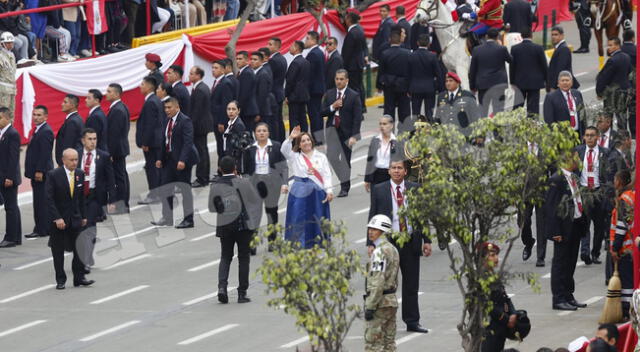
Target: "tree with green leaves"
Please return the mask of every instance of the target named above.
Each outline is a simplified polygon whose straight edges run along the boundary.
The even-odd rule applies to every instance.
[[[522,226],[514,232],[516,214],[530,204],[540,204],[544,195],[548,170],[556,170],[557,161],[577,144],[578,136],[566,122],[550,126],[537,119],[528,118],[523,108],[510,112],[499,113],[493,118],[481,119],[473,124],[471,136],[466,137],[454,126],[447,124],[418,129],[407,142],[407,149],[420,169],[419,182],[421,186],[408,194],[410,208],[400,210],[408,217],[411,223],[418,224],[432,237],[438,232],[438,241],[445,241],[444,246],[450,260],[450,267],[463,299],[463,310],[457,328],[462,339],[462,347],[466,352],[479,351],[491,309],[490,287],[493,282],[518,276],[535,285],[536,280],[532,274],[506,272],[505,266],[514,242],[521,236]],[[504,257],[498,270],[484,271],[484,262],[478,250],[481,244],[487,241],[505,243]],[[485,140],[481,145],[471,145],[469,140]]]
[[[322,225],[323,233],[329,235],[330,240],[326,240],[310,249],[301,249],[299,241],[288,241],[279,236],[271,242],[272,254],[267,256],[258,270],[258,274],[267,287],[267,293],[277,297],[268,300],[269,307],[282,307],[286,313],[295,317],[297,327],[308,334],[312,351],[338,352],[343,351],[342,345],[354,320],[360,315],[361,306],[349,302],[355,292],[350,280],[356,275],[364,273],[360,257],[354,249],[350,249],[345,238],[346,230],[342,224],[325,220]],[[282,226],[271,226],[258,238],[267,240],[270,234],[282,233]]]

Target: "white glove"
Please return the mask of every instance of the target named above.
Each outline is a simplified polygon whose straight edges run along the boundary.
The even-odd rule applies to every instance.
[[[464,13],[462,16],[463,19],[469,20],[470,18],[470,14],[468,13]]]

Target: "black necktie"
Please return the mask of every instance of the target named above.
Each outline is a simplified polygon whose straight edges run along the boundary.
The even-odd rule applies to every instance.
[[[450,98],[449,100],[450,104],[453,104],[454,100],[454,94],[452,91],[450,94]]]

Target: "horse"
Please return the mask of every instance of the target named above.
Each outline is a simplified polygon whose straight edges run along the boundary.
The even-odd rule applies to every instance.
[[[591,15],[591,24],[597,40],[597,44],[599,59],[599,67],[602,68],[604,64],[604,52],[602,40],[603,40],[602,33],[604,28],[608,40],[610,39],[619,37],[622,15],[621,0],[589,0]]]

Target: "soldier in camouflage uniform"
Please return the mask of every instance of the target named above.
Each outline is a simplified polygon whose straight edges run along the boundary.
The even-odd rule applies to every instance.
[[[365,351],[378,351],[391,352],[396,351],[395,339],[396,329],[396,316],[398,305],[395,293],[398,285],[398,274],[400,258],[397,249],[387,239],[385,234],[390,233],[392,228],[392,221],[386,215],[374,215],[368,225],[368,237],[375,247],[367,267],[365,306],[365,318],[366,322],[365,339]]]
[[[15,37],[9,32],[4,32],[0,37],[0,106],[4,106],[9,108],[11,112],[11,118],[14,118],[15,106],[15,98],[16,90],[15,83],[16,61],[13,53],[12,53]]]

